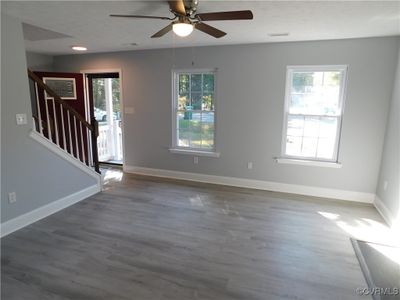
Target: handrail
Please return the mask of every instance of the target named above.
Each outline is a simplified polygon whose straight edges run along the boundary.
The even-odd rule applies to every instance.
[[[42,131],[42,127],[47,128],[47,137],[54,142],[51,132],[55,131],[56,140],[55,143],[60,146],[58,134],[57,124],[62,126],[61,132],[63,137],[62,148],[67,151],[76,158],[89,166],[93,163],[93,166],[96,172],[100,173],[97,144],[97,139],[99,135],[98,121],[93,117],[91,118],[90,123],[69,104],[60,97],[33,72],[28,68],[28,77],[36,83],[36,90],[37,108],[39,117],[33,115],[33,119],[37,120],[40,133],[43,135]],[[45,91],[54,99],[53,106],[54,120],[55,130],[52,126],[52,123],[48,124],[40,118],[40,107],[37,87],[39,87]],[[89,141],[86,145],[88,153],[90,150],[92,160],[85,158],[85,148],[82,128],[82,124],[90,131],[90,144]],[[69,150],[67,150],[66,141],[64,122],[64,116],[62,108],[66,110],[68,114]],[[80,121],[80,131],[77,127],[76,123],[74,123],[75,133],[74,132],[75,139],[75,143],[72,142],[71,132],[72,132],[70,121],[70,114],[76,119]],[[56,102],[60,105],[61,113],[61,124],[57,123],[54,102]],[[49,114],[47,111],[47,104],[45,105],[48,122],[50,122]],[[78,142],[78,133],[80,133],[80,142]],[[79,143],[81,147],[81,151],[77,148]],[[76,149],[73,149],[73,145],[75,145]]]
[[[39,87],[45,90],[50,96],[54,98],[55,101],[70,111],[77,119],[81,121],[83,125],[92,131],[96,131],[95,130],[94,126],[86,121],[84,117],[83,117],[72,107],[65,101],[60,98],[51,88],[47,85],[33,72],[29,69],[28,70],[28,75],[31,79],[37,83]]]

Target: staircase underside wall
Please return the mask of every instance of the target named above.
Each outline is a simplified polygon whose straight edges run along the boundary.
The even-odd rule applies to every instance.
[[[24,43],[21,22],[11,17],[2,14],[1,19],[2,24],[1,29],[2,48],[1,55],[2,62],[1,73],[1,160],[1,223],[8,221],[85,189],[99,184],[94,177],[89,175],[29,137],[30,132],[32,128],[30,99]],[[28,124],[24,125],[16,125],[15,115],[20,113],[27,114]],[[8,197],[10,192],[16,192],[17,202],[9,204]]]

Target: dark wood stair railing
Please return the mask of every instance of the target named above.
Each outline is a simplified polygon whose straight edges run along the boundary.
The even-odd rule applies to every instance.
[[[32,71],[28,68],[28,76],[35,84],[35,99],[34,103],[36,111],[34,117],[37,131],[42,135],[85,164],[94,168],[96,172],[100,173],[97,148],[97,139],[99,135],[98,123],[94,116],[89,122],[69,104],[61,98]],[[50,109],[47,100],[40,104],[39,88],[43,90],[49,95],[48,99],[53,100],[52,110]],[[78,130],[77,122],[80,125]],[[42,114],[43,112],[44,118],[42,119]]]

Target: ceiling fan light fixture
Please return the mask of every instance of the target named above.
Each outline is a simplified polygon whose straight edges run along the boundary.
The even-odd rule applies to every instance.
[[[181,37],[185,37],[191,34],[193,30],[193,25],[190,23],[174,23],[173,26],[173,32],[177,35]]]

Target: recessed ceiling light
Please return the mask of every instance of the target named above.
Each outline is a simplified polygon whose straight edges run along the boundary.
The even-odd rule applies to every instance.
[[[76,51],[87,51],[87,48],[82,46],[72,46],[72,49]]]
[[[272,33],[268,34],[269,36],[274,37],[289,36],[289,33],[285,32],[287,33]]]

